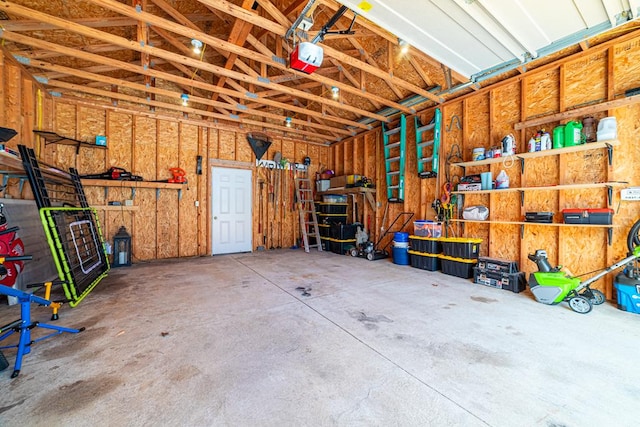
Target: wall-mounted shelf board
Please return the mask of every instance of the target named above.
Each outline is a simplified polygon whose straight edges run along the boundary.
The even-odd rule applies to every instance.
[[[505,162],[512,162],[516,160],[524,160],[534,158],[544,157],[564,154],[605,148],[609,148],[620,144],[618,140],[607,140],[597,142],[589,143],[568,147],[532,152],[519,153],[511,156],[481,160],[453,163],[450,165],[455,166],[465,167],[474,166],[479,166]]]
[[[81,179],[83,186],[115,187],[122,188],[145,188],[168,189],[172,189],[181,190],[186,188],[185,184],[161,182],[139,181],[109,180],[101,179]]]
[[[323,192],[317,192],[318,195],[331,195],[329,194],[347,195],[351,194],[358,195],[363,195],[367,200],[372,209],[374,210],[376,209],[374,196],[373,196],[376,192],[376,188],[358,187],[352,187],[350,188],[339,188],[329,189]]]
[[[478,223],[489,224],[502,224],[521,225],[540,226],[563,227],[593,228],[616,228],[619,226],[608,224],[610,225],[602,224],[576,224],[554,223],[542,223],[519,221],[511,221],[489,220],[475,220],[455,219],[451,219],[452,222]]]
[[[571,184],[566,184],[546,186],[522,187],[513,187],[502,189],[468,191],[453,191],[452,194],[497,194],[506,192],[523,191],[554,191],[569,190],[593,188],[621,187],[622,186],[628,185],[628,182],[604,182],[602,183],[593,183]]]
[[[101,205],[97,206],[90,206],[93,208],[97,210],[104,211],[136,211],[140,208],[137,206],[126,206],[122,205],[118,206],[110,205]]]

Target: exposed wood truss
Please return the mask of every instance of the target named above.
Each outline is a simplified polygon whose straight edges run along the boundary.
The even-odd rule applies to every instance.
[[[443,73],[439,63],[414,50],[405,56],[399,54],[397,37],[348,12],[337,21],[334,31],[352,26],[353,34],[327,35],[320,43],[324,52],[324,63],[315,73],[308,74],[289,68],[288,58],[296,42],[314,37],[338,10],[340,5],[331,0],[319,0],[313,9],[314,24],[307,34],[297,30],[294,39],[285,39],[285,35],[309,0],[187,0],[178,2],[167,0],[78,0],[71,3],[39,0],[0,1],[3,12],[10,18],[2,22],[2,37],[5,48],[53,95],[110,104],[178,118],[211,122],[246,130],[260,130],[276,135],[294,135],[313,143],[331,143],[369,129],[377,123],[391,121],[396,113],[413,114],[418,104],[422,108],[445,101],[439,90],[463,81],[460,75]],[[191,48],[199,42],[203,46],[197,55]]]

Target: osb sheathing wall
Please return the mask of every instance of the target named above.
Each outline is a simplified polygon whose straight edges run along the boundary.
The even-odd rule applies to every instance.
[[[640,145],[637,138],[640,125],[640,104],[636,103],[609,110],[598,109],[597,104],[624,97],[624,91],[640,86],[640,38],[636,32],[635,37],[627,36],[470,94],[440,106],[443,114],[440,173],[437,179],[418,179],[416,164],[415,135],[412,116],[407,118],[407,145],[405,201],[400,204],[390,204],[385,218],[386,193],[382,136],[380,129],[332,146],[332,157],[340,173],[362,174],[376,179],[378,207],[372,232],[378,236],[400,212],[413,212],[416,219],[434,219],[433,201],[443,195],[442,187],[446,181],[446,169],[450,171],[450,178],[455,184],[463,174],[474,174],[491,171],[494,179],[503,169],[509,175],[511,187],[519,187],[616,181],[627,181],[629,186],[640,186]],[[639,202],[620,201],[620,187],[616,187],[609,207],[606,188],[556,191],[525,191],[523,206],[520,192],[498,192],[465,195],[464,206],[483,205],[489,208],[491,221],[523,221],[525,211],[555,211],[554,222],[562,222],[562,208],[614,208],[612,242],[609,246],[606,228],[566,227],[488,223],[470,223],[452,222],[447,231],[449,235],[482,238],[481,255],[517,260],[522,270],[528,273],[537,268],[525,256],[539,248],[547,250],[551,263],[564,265],[576,276],[604,268],[627,255],[626,237],[631,225],[640,217]],[[503,163],[465,168],[449,167],[445,160],[459,147],[464,161],[471,161],[473,148],[498,146],[505,135],[512,133],[516,138],[518,152],[526,152],[528,139],[542,127],[551,133],[554,127],[571,119],[580,121],[586,114],[516,131],[516,123],[590,105],[595,107],[590,114],[598,120],[607,116],[616,116],[619,145],[613,149],[613,166],[609,169],[606,149],[601,149],[526,160],[523,172],[519,161],[507,157]],[[612,299],[613,293],[611,274],[594,285]],[[433,108],[418,114],[423,123],[428,123],[433,116]],[[414,231],[411,222],[404,231]]]
[[[255,167],[255,156],[244,133],[226,129],[217,129],[211,124],[192,119],[181,121],[156,118],[152,111],[139,114],[114,107],[106,108],[91,106],[91,102],[79,103],[46,96],[44,91],[38,92],[38,85],[10,59],[0,58],[3,62],[0,86],[0,126],[12,128],[20,133],[6,145],[16,150],[18,143],[33,147],[41,160],[65,170],[75,166],[81,175],[101,173],[113,166],[122,168],[149,181],[160,181],[172,178],[170,168],[178,167],[185,170],[188,184],[171,188],[149,188],[144,185],[122,182],[122,188],[84,185],[89,204],[97,209],[105,240],[110,241],[121,226],[125,226],[132,237],[133,261],[207,255],[212,253],[210,216],[211,206],[211,167],[227,167],[251,169],[253,177],[253,247],[277,248],[294,246],[299,236],[298,216],[294,208],[293,181],[295,174],[284,170],[271,170]],[[284,138],[274,140],[262,159],[273,159],[277,151],[288,161],[301,163],[307,155],[312,160],[307,172],[313,178],[320,168],[329,167],[329,147]],[[76,147],[56,144],[45,144],[31,132],[38,128],[83,141],[95,141],[96,135],[106,135],[108,149],[82,146],[76,155]],[[11,178],[5,195],[16,198],[33,198],[27,184],[20,194],[19,180]],[[110,200],[124,204],[125,200],[132,200],[133,206],[108,206]],[[196,175],[197,156],[202,156],[202,175]]]

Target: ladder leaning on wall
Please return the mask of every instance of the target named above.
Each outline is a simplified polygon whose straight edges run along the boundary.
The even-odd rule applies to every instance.
[[[406,119],[405,115],[400,115],[399,125],[395,128],[387,130],[384,123],[382,123],[386,177],[387,193],[388,202],[395,203],[402,203],[404,200],[404,187],[406,132]]]
[[[309,178],[296,178],[295,181],[296,194],[298,203],[299,217],[303,243],[305,251],[308,253],[310,248],[317,247],[318,251],[322,251],[322,247],[314,201],[312,183]],[[309,239],[310,235],[315,238],[315,244],[310,244]]]
[[[439,159],[438,154],[440,145],[441,127],[441,112],[439,108],[435,108],[434,116],[430,123],[426,125],[421,125],[418,116],[414,116],[417,155],[418,177],[422,178],[435,178],[438,174],[438,167]],[[431,146],[431,150],[427,149]]]

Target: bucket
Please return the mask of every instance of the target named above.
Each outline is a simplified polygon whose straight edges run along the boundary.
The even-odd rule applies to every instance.
[[[564,147],[564,130],[565,126],[564,125],[560,125],[560,126],[555,127],[553,131],[553,148],[555,149]]]
[[[615,117],[605,117],[598,122],[597,133],[597,141],[601,141],[615,139],[617,138],[617,123]]]
[[[409,242],[409,233],[405,232],[396,232],[394,235],[394,244],[398,242]]]
[[[477,147],[479,148],[474,148],[472,151],[472,159],[473,161],[484,160],[485,158],[485,149],[482,147]]]
[[[394,245],[392,249],[393,263],[399,265],[409,265],[409,258],[408,247],[398,247]]]
[[[564,147],[574,146],[579,145],[583,142],[582,132],[582,123],[575,121],[570,121],[565,124],[564,133]]]

